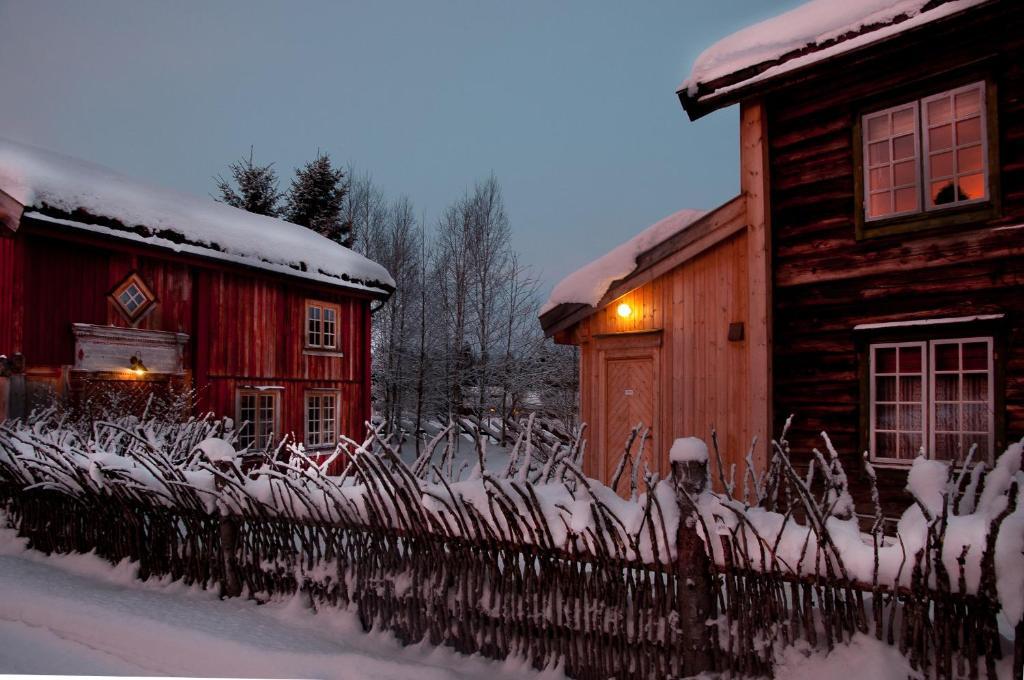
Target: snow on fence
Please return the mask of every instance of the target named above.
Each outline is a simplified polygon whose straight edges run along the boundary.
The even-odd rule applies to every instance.
[[[829,446],[802,475],[793,467],[783,435],[764,474],[748,474],[741,493],[722,475],[722,495],[709,489],[707,449],[699,440],[678,441],[671,454],[673,475],[665,481],[636,466],[628,444],[612,488],[581,475],[579,435],[569,446],[534,441],[525,427],[501,474],[486,472],[486,438],[477,437],[477,465],[467,474],[454,472],[451,432],[441,434],[409,465],[381,432],[372,428],[364,443],[346,442],[336,452],[348,459],[344,474],[332,478],[298,446],[271,453],[243,470],[223,423],[202,419],[171,427],[127,419],[77,428],[52,416],[0,425],[0,494],[8,521],[44,552],[93,551],[110,561],[135,560],[141,578],[164,577],[262,599],[303,593],[312,606],[352,607],[366,627],[389,629],[408,644],[423,640],[497,658],[525,656],[539,668],[560,664],[569,676],[583,678],[681,676],[707,668],[769,675],[777,652],[786,646],[831,647],[863,632],[899,646],[915,666],[941,677],[994,677],[1002,648],[997,615],[1020,621],[1024,588],[1024,504],[1020,503],[1020,445],[1011,447],[991,471],[968,463],[957,469],[921,460],[913,466],[910,486],[918,503],[903,516],[893,537],[882,533],[881,512],[869,533],[859,532],[837,453]],[[615,494],[622,480],[630,497]]]

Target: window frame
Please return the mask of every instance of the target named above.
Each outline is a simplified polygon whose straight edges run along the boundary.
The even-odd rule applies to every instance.
[[[895,95],[873,98],[853,110],[852,146],[854,164],[854,223],[856,241],[928,230],[961,227],[979,227],[1002,214],[1002,207],[998,131],[998,94],[997,85],[988,67],[976,65],[969,70],[950,72],[908,88]],[[920,178],[918,211],[870,219],[867,215],[866,198],[869,192],[865,159],[866,139],[865,119],[882,112],[904,107],[911,102],[920,103],[924,100],[980,84],[983,89],[981,117],[983,121],[983,142],[987,157],[984,164],[987,199],[925,209],[930,197],[924,194],[925,171],[920,106],[918,112],[917,143],[919,147],[918,174]]]
[[[314,389],[305,391],[303,403],[304,427],[303,440],[306,450],[332,449],[337,446],[340,437],[339,431],[341,396],[340,390],[330,389]],[[310,409],[312,398],[323,400],[324,396],[333,399],[333,405],[329,411],[333,418],[333,429],[331,441],[327,441],[323,436],[324,414],[329,410],[322,403],[318,406],[319,438],[316,442],[311,441],[310,434]]]
[[[995,365],[995,339],[991,336],[978,336],[972,337],[939,338],[929,341],[928,372],[930,398],[929,403],[928,434],[930,451],[935,452],[936,437],[937,403],[936,375],[934,346],[941,344],[956,344],[961,347],[966,343],[986,342],[987,348],[987,396],[986,403],[989,409],[988,449],[989,453],[988,462],[995,461],[996,406],[994,385],[996,380]],[[946,403],[955,403],[961,406],[965,403],[977,403],[963,400],[962,377],[965,372],[962,364],[956,373],[960,378],[959,399],[955,402],[942,402]],[[956,433],[961,440],[965,435],[961,422],[961,427]],[[979,434],[975,430],[969,434]]]
[[[935,371],[933,367],[935,345],[954,342],[963,343],[987,341],[988,351],[988,402],[990,410],[987,457],[975,457],[974,462],[983,461],[991,464],[997,456],[997,451],[1005,445],[1005,430],[1003,388],[1004,374],[1001,323],[974,322],[967,328],[961,323],[942,325],[874,331],[861,339],[862,411],[862,433],[861,450],[867,452],[872,463],[881,468],[907,469],[915,458],[906,459],[877,456],[875,452],[876,392],[873,349],[880,347],[923,345],[926,352],[922,358],[923,383],[922,387],[924,431],[922,441],[926,446],[926,454],[929,460],[958,461],[935,458]],[[963,437],[963,429],[958,432]]]
[[[281,411],[281,403],[280,394],[284,388],[276,386],[248,386],[236,388],[235,409],[237,427],[241,428],[242,424],[247,421],[242,415],[244,397],[252,396],[256,398],[255,411],[258,419],[249,421],[253,430],[251,434],[241,435],[238,442],[240,447],[251,453],[264,452],[272,450],[276,436],[280,433]],[[263,422],[260,413],[262,406],[260,401],[261,397],[270,397],[272,406],[271,427],[267,436],[267,447],[254,447],[250,445],[242,446],[242,437],[251,438],[252,444],[260,444],[260,438],[264,436],[260,431]]]
[[[924,200],[921,212],[943,211],[971,205],[983,204],[989,201],[991,192],[989,181],[991,172],[988,161],[990,143],[987,134],[987,88],[985,80],[980,80],[943,91],[918,100],[919,105],[921,148],[920,168],[921,172],[921,195]],[[982,165],[983,182],[985,194],[981,198],[955,202],[950,205],[937,205],[932,202],[930,186],[932,182],[930,157],[931,153],[929,122],[925,118],[928,103],[945,98],[955,98],[956,95],[979,87],[981,89],[979,105],[980,135],[980,143],[984,155]],[[954,137],[956,137],[957,117],[953,106],[950,123]],[[955,140],[949,150],[954,156],[954,164],[959,163],[955,159],[959,148]],[[957,180],[961,176],[957,165],[952,179]]]
[[[341,316],[339,304],[317,300],[307,299],[304,305],[303,328],[303,337],[304,349],[313,350],[319,350],[334,353],[339,352],[340,344],[340,320]],[[329,344],[324,343],[327,333],[325,329],[327,312],[331,312],[333,316],[333,343]],[[310,329],[311,313],[315,309],[319,311],[318,328],[315,334],[316,343],[310,342],[312,333]]]
[[[869,450],[872,460],[889,465],[909,465],[918,454],[907,458],[897,458],[877,456],[875,450],[877,427],[877,373],[875,369],[875,352],[879,349],[900,349],[906,347],[920,347],[922,365],[920,374],[921,380],[921,443],[923,447],[929,436],[928,425],[929,394],[928,341],[911,340],[903,342],[881,342],[869,344],[869,388],[870,392],[868,405],[870,422],[869,437]],[[896,382],[896,400],[897,410],[895,430],[887,430],[883,432],[893,432],[898,437],[904,430],[900,429],[898,406],[905,402],[901,401],[899,395],[901,373],[897,363]]]
[[[108,298],[120,314],[132,325],[136,324],[155,308],[159,299],[137,271],[132,271],[108,293]],[[146,300],[133,312],[129,311],[120,300],[121,295],[133,285],[136,286]]]

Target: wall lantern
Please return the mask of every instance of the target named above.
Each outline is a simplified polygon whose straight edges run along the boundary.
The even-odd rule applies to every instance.
[[[632,309],[630,305],[626,303],[622,303],[618,305],[617,310],[618,317],[624,318],[628,318],[632,313]]]
[[[149,371],[139,356],[133,355],[130,359],[130,370],[137,375],[142,375]]]

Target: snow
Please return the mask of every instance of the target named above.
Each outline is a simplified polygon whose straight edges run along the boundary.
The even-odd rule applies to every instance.
[[[237,454],[233,446],[228,442],[220,438],[211,437],[203,440],[196,446],[206,457],[210,462],[227,461],[233,460]]]
[[[174,583],[136,581],[134,567],[126,562],[116,567],[92,555],[45,556],[25,550],[23,542],[6,529],[0,531],[0,669],[3,673],[204,677],[278,677],[343,678],[350,680],[450,680],[488,677],[493,680],[520,678],[563,678],[559,672],[536,673],[525,661],[515,659],[499,662],[459,655],[448,649],[421,644],[404,648],[390,635],[380,632],[364,633],[353,613],[329,608],[313,613],[300,598],[261,605],[242,599],[219,600],[215,594]]]
[[[679,92],[686,91],[692,97],[697,95],[699,87],[722,77],[768,62],[778,62],[759,74],[714,91],[716,95],[756,82],[768,79],[937,20],[986,1],[982,0],[953,0],[928,9],[934,0],[812,0],[792,10],[741,30],[715,43],[698,57],[689,75],[679,87]],[[782,61],[789,54],[805,48],[815,49],[807,54]]]
[[[26,207],[26,215],[58,225],[246,265],[339,286],[379,292],[394,289],[394,280],[382,266],[304,227],[136,181],[101,166],[0,138],[0,189]],[[63,214],[57,217],[47,212],[55,210]]]
[[[821,652],[809,655],[798,647],[788,647],[782,653],[782,661],[774,669],[774,677],[790,680],[841,680],[845,678],[871,678],[875,680],[902,680],[923,678],[923,674],[912,669],[907,658],[894,647],[867,635],[857,633],[849,644],[836,646],[831,652]]]
[[[702,439],[695,437],[677,438],[671,447],[669,457],[671,462],[702,462],[706,463],[708,460],[708,449],[706,444]]]
[[[854,326],[854,330],[867,330],[893,328],[925,326],[967,323],[983,321],[997,320],[1005,318],[1005,314],[987,314],[985,315],[979,315],[922,319],[904,321],[858,324]]]
[[[597,306],[613,282],[632,273],[636,266],[638,256],[690,226],[707,212],[699,210],[683,209],[655,223],[621,245],[569,275],[556,284],[548,300],[540,311],[541,316],[560,304],[582,304]]]

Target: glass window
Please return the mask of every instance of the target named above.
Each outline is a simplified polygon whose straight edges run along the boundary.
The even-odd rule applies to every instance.
[[[337,420],[337,394],[328,392],[315,392],[306,395],[306,445],[310,448],[333,446],[337,440],[336,424]]]
[[[336,349],[338,345],[337,328],[339,313],[339,307],[335,304],[316,302],[306,302],[306,347],[330,349]]]
[[[128,321],[134,322],[155,303],[155,296],[137,274],[133,273],[129,276],[116,287],[110,297]]]
[[[976,446],[975,460],[991,460],[994,432],[992,338],[966,338],[933,340],[927,342],[885,343],[872,345],[870,349],[870,418],[871,424],[870,445],[873,458],[889,461],[911,461],[923,449],[929,457],[946,460],[957,460],[966,456],[972,446]]]
[[[263,390],[245,390],[238,392],[239,446],[254,451],[265,451],[272,447],[276,423],[277,407],[276,395]]]
[[[888,109],[866,115],[862,117],[864,192],[864,208],[867,221],[988,200],[988,156],[984,108],[985,90],[983,81]]]

